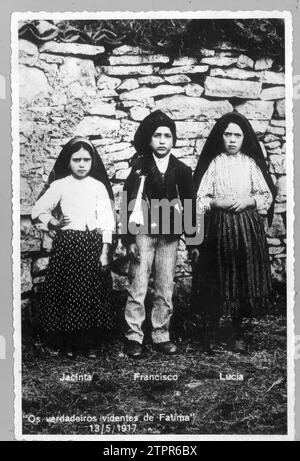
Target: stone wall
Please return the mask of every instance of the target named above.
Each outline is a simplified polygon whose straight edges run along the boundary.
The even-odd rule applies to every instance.
[[[248,117],[258,135],[278,189],[273,225],[270,229],[266,226],[273,279],[280,284],[285,281],[286,240],[285,219],[286,200],[285,167],[285,93],[283,69],[274,69],[272,60],[265,56],[255,62],[241,50],[226,43],[215,45],[214,49],[203,49],[193,56],[183,56],[172,61],[167,55],[153,55],[138,48],[123,46],[115,49],[108,55],[102,46],[48,42],[38,47],[30,42],[20,39],[19,57],[20,111],[21,228],[22,278],[23,307],[30,305],[33,294],[39,291],[51,253],[52,239],[48,232],[32,225],[30,215],[32,206],[46,181],[62,145],[75,135],[80,134],[91,138],[103,160],[112,183],[118,209],[124,180],[130,172],[129,161],[135,152],[131,143],[135,131],[140,121],[153,110],[160,109],[166,112],[177,122],[178,141],[173,153],[184,162],[194,168],[206,138],[216,120],[222,115],[235,108]],[[176,275],[177,290],[189,291],[191,279],[189,265],[182,245],[180,250]],[[127,282],[127,277],[114,275],[115,290],[123,290]],[[124,249],[118,247],[117,254],[124,254]]]

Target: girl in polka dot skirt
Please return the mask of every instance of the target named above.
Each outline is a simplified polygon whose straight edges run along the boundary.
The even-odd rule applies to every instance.
[[[75,350],[82,346],[88,352],[88,340],[95,329],[110,330],[114,325],[111,303],[111,277],[109,269],[112,235],[115,229],[114,206],[112,189],[104,166],[93,144],[85,138],[76,137],[65,145],[57,159],[46,186],[32,210],[32,218],[46,224],[49,230],[56,230],[56,235],[53,244],[53,250],[43,288],[39,313],[41,327],[48,336],[59,336],[64,349],[69,357],[73,357]]]

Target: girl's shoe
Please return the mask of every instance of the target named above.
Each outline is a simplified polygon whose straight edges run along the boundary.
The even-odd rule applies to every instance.
[[[89,350],[87,353],[88,358],[91,359],[97,359],[97,356],[96,351],[92,350]]]
[[[236,339],[233,346],[233,352],[243,354],[247,355],[246,354],[248,353],[247,349],[247,345],[245,340],[242,338],[238,339]]]

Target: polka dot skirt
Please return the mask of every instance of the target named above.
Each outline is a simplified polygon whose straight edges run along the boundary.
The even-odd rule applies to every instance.
[[[39,315],[42,328],[48,333],[66,332],[99,328],[109,330],[114,326],[114,316],[112,312],[111,299],[112,280],[110,272],[102,273],[99,262],[102,246],[102,237],[96,230],[90,231],[64,230],[66,231],[58,231],[53,243],[53,253],[49,265],[42,293]]]

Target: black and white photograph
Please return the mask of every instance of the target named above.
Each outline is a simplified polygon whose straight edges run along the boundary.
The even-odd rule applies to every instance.
[[[293,173],[293,141],[292,18],[288,11],[111,12],[13,13],[11,27],[12,53],[13,226],[15,423],[18,440],[136,440],[141,439],[166,440],[188,436],[196,440],[254,439],[259,440],[290,440],[293,433],[294,378]]]

